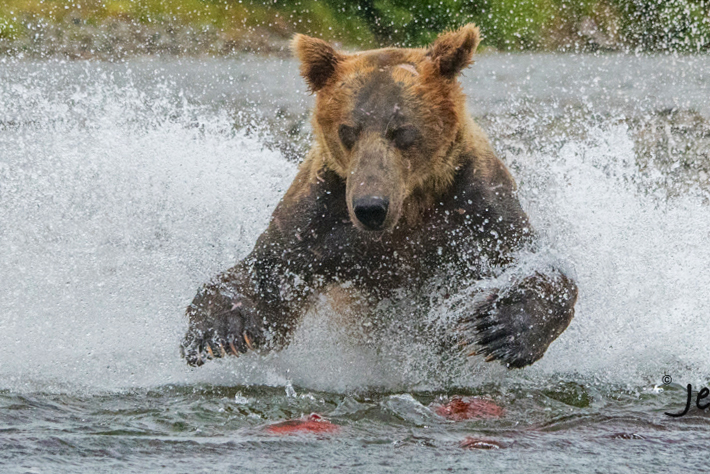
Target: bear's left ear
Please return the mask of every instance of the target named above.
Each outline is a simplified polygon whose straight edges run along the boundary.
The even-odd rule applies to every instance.
[[[297,33],[291,43],[291,48],[294,53],[301,62],[300,71],[312,92],[316,92],[325,86],[329,79],[335,75],[336,69],[339,63],[343,60],[344,56],[333,48],[330,44],[322,40]]]
[[[441,75],[446,78],[451,79],[455,77],[472,62],[472,57],[480,41],[479,30],[472,22],[455,31],[443,33],[437,37],[435,41],[430,47],[427,54],[438,68]]]

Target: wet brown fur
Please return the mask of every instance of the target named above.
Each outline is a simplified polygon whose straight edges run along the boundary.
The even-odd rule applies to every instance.
[[[187,311],[191,324],[182,346],[189,363],[197,365],[219,353],[209,347],[234,347],[239,353],[255,347],[265,350],[285,344],[315,296],[346,286],[333,301],[347,304],[348,298],[359,301],[358,312],[365,312],[363,302],[377,303],[403,289],[416,295],[436,277],[451,282],[486,278],[485,265],[504,266],[513,262],[513,253],[534,244],[534,235],[515,195],[515,182],[505,166],[495,155],[486,136],[469,115],[457,75],[470,64],[479,40],[478,28],[470,24],[442,35],[428,48],[410,49],[389,48],[348,54],[337,50],[324,41],[297,34],[291,47],[301,62],[301,73],[317,98],[312,119],[315,142],[288,191],[273,214],[271,222],[248,257],[201,289]],[[481,345],[479,353],[518,368],[541,358],[548,345],[569,325],[577,292],[574,282],[555,269],[513,282],[511,288],[494,294],[462,321],[464,345]],[[383,231],[369,232],[352,211],[356,197],[362,196],[386,195],[390,203]],[[402,147],[389,135],[409,126],[416,134],[406,135],[414,145]],[[343,125],[358,132],[349,146],[339,134]]]

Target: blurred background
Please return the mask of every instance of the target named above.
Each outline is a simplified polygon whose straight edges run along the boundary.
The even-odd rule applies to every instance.
[[[132,55],[224,55],[246,51],[287,55],[287,40],[296,32],[315,35],[349,48],[373,47],[382,45],[417,46],[427,44],[438,32],[469,22],[479,24],[483,34],[482,47],[498,50],[573,51],[641,51],[692,52],[707,51],[710,45],[710,0],[323,0],[1,0],[0,5],[0,53],[35,57],[62,56],[81,58],[119,58]]]

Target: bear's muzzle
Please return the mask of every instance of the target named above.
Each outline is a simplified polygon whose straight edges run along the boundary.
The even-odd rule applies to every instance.
[[[353,203],[353,210],[358,221],[369,230],[378,231],[382,230],[386,219],[389,207],[389,199],[377,196],[369,196],[356,199]]]

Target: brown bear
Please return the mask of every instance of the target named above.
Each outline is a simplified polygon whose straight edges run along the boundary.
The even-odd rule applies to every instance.
[[[479,30],[473,24],[442,34],[426,49],[388,48],[349,54],[337,50],[322,40],[296,34],[291,47],[301,63],[301,73],[317,99],[312,119],[314,142],[295,179],[273,214],[269,225],[247,257],[200,289],[187,311],[190,326],[182,344],[182,354],[190,365],[201,365],[207,359],[254,350],[261,352],[284,346],[317,296],[346,292],[358,306],[357,317],[368,318],[379,303],[426,291],[435,281],[443,282],[453,291],[470,282],[503,275],[506,283],[470,305],[470,311],[450,328],[468,354],[480,353],[511,368],[526,366],[541,358],[551,342],[564,331],[572,319],[578,291],[574,282],[553,266],[514,272],[506,279],[506,269],[514,267],[519,254],[536,252],[536,237],[516,196],[516,185],[510,173],[495,155],[483,131],[471,120],[457,75],[470,64],[479,41]]]

